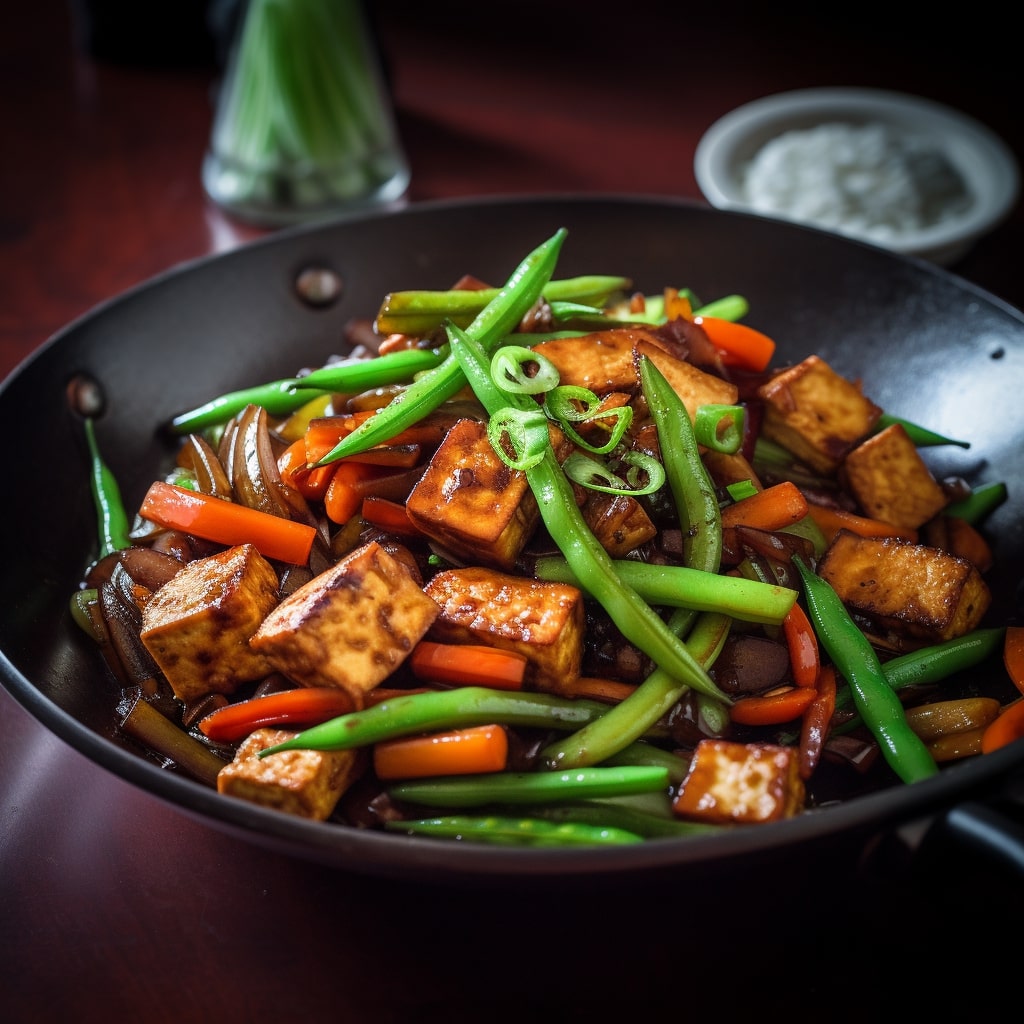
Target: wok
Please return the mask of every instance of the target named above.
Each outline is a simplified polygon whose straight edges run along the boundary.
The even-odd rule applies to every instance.
[[[653,841],[620,849],[518,850],[416,839],[308,822],[219,795],[146,759],[117,733],[117,688],[96,650],[72,623],[67,604],[96,548],[82,424],[68,407],[67,388],[81,374],[98,381],[107,399],[97,438],[131,509],[170,461],[172,448],[158,429],[175,414],[229,390],[289,375],[338,351],[343,326],[351,317],[370,316],[390,289],[448,286],[465,272],[500,283],[523,255],[561,226],[569,228],[557,276],[593,273],[628,274],[640,290],[659,291],[667,284],[690,287],[705,300],[736,292],[750,299],[750,323],[777,339],[778,363],[818,352],[887,410],[953,437],[967,436],[972,446],[933,449],[928,457],[936,476],[961,475],[974,484],[1004,479],[1012,496],[986,524],[995,552],[993,622],[1020,622],[1020,570],[1024,560],[1024,464],[1019,449],[1024,437],[1024,315],[943,269],[811,229],[680,201],[625,196],[551,197],[431,202],[284,232],[231,253],[179,266],[92,311],[54,336],[11,374],[0,389],[0,425],[9,442],[5,572],[7,611],[0,619],[0,665],[4,685],[31,714],[80,753],[186,814],[264,846],[321,864],[380,877],[467,883],[649,878],[686,868],[692,878],[734,875],[742,865],[804,861],[827,853],[861,870],[901,873],[961,850],[1024,877],[1024,846],[1020,818],[1024,742],[944,770],[926,783],[888,788],[781,823],[697,839]],[[330,271],[341,290],[313,302],[296,282],[308,269]]]

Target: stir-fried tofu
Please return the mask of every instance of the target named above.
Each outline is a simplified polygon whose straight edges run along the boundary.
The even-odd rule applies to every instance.
[[[707,738],[697,745],[687,774],[673,804],[674,813],[689,820],[721,824],[730,823],[745,824],[771,822],[794,816],[804,808],[805,786],[800,777],[796,749],[767,744],[748,744]]]
[[[635,391],[639,385],[634,357],[636,346],[643,342],[661,351],[662,347],[650,332],[642,328],[614,328],[575,337],[545,341],[533,346],[533,351],[542,354],[557,367],[561,384],[584,387],[601,396],[613,391]]]
[[[273,567],[252,545],[244,544],[186,564],[150,597],[143,607],[140,638],[168,680],[176,697],[187,703],[212,693],[231,694],[243,683],[266,676],[272,670],[268,661],[249,646],[249,640],[278,601],[279,580]]]
[[[441,642],[482,644],[523,654],[528,662],[525,683],[535,689],[557,693],[564,681],[574,681],[580,674],[584,625],[584,604],[581,592],[574,586],[519,577],[478,567],[440,571],[425,586],[425,593],[440,606],[440,614],[431,629],[431,638]]]
[[[637,355],[646,355],[662,374],[679,397],[689,413],[691,421],[695,419],[698,407],[709,404],[734,405],[739,398],[737,386],[674,356],[657,345],[647,341],[639,341],[636,347]]]
[[[794,366],[780,372],[757,390],[765,405],[763,428],[765,436],[786,448],[800,460],[820,473],[833,474],[851,449],[875,427],[882,410],[863,394],[859,385],[839,375],[820,357],[813,355]]]
[[[949,640],[970,632],[978,625],[991,603],[991,591],[976,567],[969,562],[935,548],[891,538],[863,538],[843,529],[837,534],[819,562],[817,571],[833,588],[848,608],[887,629],[933,642]]]
[[[217,789],[219,793],[313,820],[324,821],[330,816],[342,795],[360,775],[359,752],[355,750],[330,751],[290,750],[269,754],[262,759],[258,756],[261,751],[294,737],[298,733],[262,727],[249,735],[239,747],[233,761],[221,768],[217,778]]]
[[[581,514],[599,542],[613,558],[621,558],[634,549],[657,536],[657,528],[641,504],[630,495],[614,495],[589,490],[581,508]]]
[[[413,523],[457,560],[474,562],[510,570],[539,523],[538,508],[524,473],[512,469],[499,458],[488,438],[486,424],[465,418],[450,429],[421,477],[408,496],[406,510]]]
[[[938,514],[949,503],[944,491],[934,478],[903,426],[897,423],[870,437],[847,454],[841,469],[842,477],[867,516],[887,522],[902,528],[915,529]]]
[[[337,686],[349,692],[357,702],[397,668],[438,617],[440,609],[411,576],[409,569],[375,541],[360,547],[284,599],[263,622],[249,643],[276,669],[303,686]]]

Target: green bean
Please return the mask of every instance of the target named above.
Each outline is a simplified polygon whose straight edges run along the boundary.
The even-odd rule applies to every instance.
[[[644,836],[623,828],[575,821],[554,822],[531,817],[483,816],[458,815],[428,819],[387,821],[384,826],[388,831],[441,838],[501,845],[541,847],[570,847],[604,845],[621,845],[643,842]]]
[[[401,333],[416,336],[428,334],[443,325],[446,320],[466,329],[478,314],[500,294],[500,288],[488,288],[476,290],[465,289],[442,291],[418,290],[393,292],[385,296],[376,319],[376,330],[381,334]],[[575,278],[548,281],[543,290],[544,297],[550,303],[589,303],[588,308],[601,305],[613,295],[632,287],[631,279],[615,276],[589,275]]]
[[[581,768],[557,772],[500,772],[471,776],[449,776],[400,782],[387,787],[391,798],[405,802],[438,807],[467,807],[497,804],[525,804],[553,802],[591,797],[614,796],[663,791],[669,788],[668,771],[655,765]]]
[[[530,813],[547,821],[589,825],[595,827],[623,829],[647,838],[691,837],[722,832],[724,827],[701,822],[686,821],[674,817],[670,810],[665,815],[653,813],[625,802],[636,798],[629,797],[577,801],[531,808]]]
[[[939,767],[923,742],[909,726],[900,700],[887,681],[878,658],[866,637],[852,620],[839,597],[829,584],[810,570],[798,555],[792,560],[801,577],[810,617],[821,644],[830,657],[838,673],[848,681],[858,711],[877,741],[888,764],[903,781],[908,783],[922,780],[936,774]]]
[[[741,620],[763,624],[780,625],[798,596],[795,590],[759,581],[718,574],[682,566],[645,563],[627,559],[615,559],[612,563],[614,570],[622,582],[631,587],[650,604],[685,608],[690,610],[720,612]],[[541,580],[571,584],[586,592],[586,588],[565,559],[557,556],[542,556],[534,563],[534,575]]]
[[[87,416],[83,422],[90,454],[91,466],[90,486],[96,512],[99,542],[99,558],[101,559],[114,552],[131,546],[130,530],[131,526],[116,478],[103,459],[96,439],[93,419]]]
[[[411,380],[415,374],[436,367],[446,354],[438,350],[406,349],[370,359],[359,358],[346,360],[320,368],[302,377],[287,378],[227,393],[172,419],[168,428],[174,436],[194,433],[225,423],[249,404],[260,405],[272,416],[286,415],[314,398],[333,393],[354,393]]]
[[[570,484],[558,462],[551,445],[547,444],[540,461],[524,471],[549,535],[561,549],[572,570],[612,619],[625,638],[645,652],[657,664],[687,685],[728,702],[727,698],[660,617],[632,588],[624,585],[615,572],[611,558],[588,527],[579,510]],[[507,406],[528,411],[535,403],[531,397],[502,391],[491,377],[488,358],[482,347],[456,325],[449,325],[449,338],[455,355],[478,399],[491,416]]]
[[[955,440],[934,432],[929,429],[891,414],[883,413],[876,422],[873,433],[877,433],[893,425],[901,425],[915,446],[922,447],[946,445],[952,445],[966,449],[970,447],[970,442],[961,440]]]
[[[542,728],[575,729],[607,711],[608,705],[596,701],[564,698],[544,693],[500,691],[484,687],[465,686],[445,691],[416,693],[392,698],[364,710],[349,713],[302,731],[290,739],[261,751],[259,756],[290,749],[340,750],[366,746],[385,739],[417,733],[495,723]]]
[[[683,781],[690,768],[690,760],[673,752],[643,741],[633,742],[600,762],[605,765],[653,765],[663,767],[667,770],[670,782],[677,785]]]
[[[1009,495],[1005,482],[1000,481],[975,487],[968,497],[950,504],[942,511],[945,515],[961,518],[971,524],[977,524],[1004,502]]]

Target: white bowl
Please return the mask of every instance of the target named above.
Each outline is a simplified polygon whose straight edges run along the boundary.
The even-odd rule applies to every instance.
[[[948,266],[963,256],[978,238],[993,228],[1008,215],[1018,198],[1020,175],[1015,158],[1004,142],[989,129],[964,114],[927,99],[890,91],[840,87],[802,90],[771,95],[740,107],[716,121],[701,138],[695,153],[695,176],[702,193],[713,206],[798,221]],[[775,206],[766,206],[763,198],[752,199],[746,185],[749,168],[768,143],[789,132],[799,132],[806,143],[808,130],[840,124],[862,137],[867,126],[882,126],[884,135],[899,146],[916,145],[960,177],[963,187],[960,206],[932,219],[918,216],[917,223],[884,229],[808,208],[806,192],[795,200],[804,209],[788,206],[777,197]],[[816,178],[829,177],[834,171],[819,159],[814,164]],[[881,193],[876,189],[868,200],[878,206]]]

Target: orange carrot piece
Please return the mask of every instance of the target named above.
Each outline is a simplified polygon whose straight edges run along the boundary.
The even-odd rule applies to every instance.
[[[898,527],[890,523],[858,515],[853,513],[812,503],[808,503],[808,513],[821,530],[826,540],[830,542],[841,528],[863,537],[897,537],[917,543],[919,533],[913,529]]]
[[[799,687],[816,687],[820,668],[820,654],[816,634],[802,606],[795,602],[784,619],[782,625],[789,652],[792,671],[794,680]]]
[[[345,459],[333,465],[333,473],[323,498],[325,511],[329,519],[336,524],[345,523],[360,510],[363,502],[363,495],[357,485],[382,474],[383,470],[372,464]]]
[[[1003,657],[1004,663],[1011,680],[1018,690],[1024,693],[1024,626],[1008,626],[1005,631]]]
[[[945,516],[945,524],[949,551],[956,556],[963,558],[977,567],[980,572],[985,573],[992,568],[994,561],[992,549],[980,532],[970,523],[959,517]]]
[[[421,460],[422,450],[418,444],[390,444],[373,447],[361,452],[346,457],[347,461],[365,463],[392,468],[410,468],[418,464]]]
[[[712,343],[718,348],[724,362],[728,365],[738,366],[758,372],[765,370],[771,361],[777,345],[770,337],[742,323],[731,321],[716,317],[696,316],[692,321],[701,326]]]
[[[287,690],[226,705],[212,712],[199,721],[198,728],[214,742],[238,742],[260,727],[309,727],[357,710],[355,702],[348,692],[336,687],[303,687],[292,690]]]
[[[363,519],[368,523],[388,532],[407,537],[422,537],[421,533],[409,517],[405,505],[380,497],[370,495],[363,498],[361,509]]]
[[[314,418],[310,421],[304,436],[307,463],[313,465],[330,452],[342,439],[350,434],[365,420],[376,413],[376,410],[368,410],[363,412]]]
[[[798,750],[798,768],[800,776],[805,780],[809,779],[819,763],[835,709],[836,695],[836,677],[834,667],[829,665],[823,667],[818,674],[817,683],[817,695],[804,712]]]
[[[582,676],[571,682],[565,681],[559,686],[558,695],[578,699],[590,699],[613,704],[620,703],[633,693],[637,689],[635,685],[615,680],[593,677],[586,677]]]
[[[503,771],[507,765],[508,749],[508,738],[504,727],[494,724],[473,727],[424,736],[402,737],[375,743],[373,750],[373,765],[379,779],[392,779],[489,773]]]
[[[300,565],[307,563],[316,532],[313,527],[161,481],[156,481],[150,487],[139,509],[141,517],[168,529],[174,529],[218,543],[230,546],[251,542],[265,557]]]
[[[301,438],[291,444],[278,458],[278,468],[283,482],[298,491],[308,500],[319,501],[323,500],[336,467],[332,465],[310,468],[306,460],[306,448],[304,440]]]
[[[409,666],[414,675],[421,679],[454,685],[477,685],[506,690],[521,690],[528,661],[524,654],[483,645],[442,643],[421,640],[413,650],[408,660]]]
[[[983,753],[990,753],[1007,745],[1014,741],[1024,737],[1024,698],[1021,698],[1003,708],[998,717],[987,726],[982,736],[981,748]]]
[[[782,724],[801,717],[817,696],[817,690],[809,687],[794,687],[776,691],[767,695],[747,697],[738,700],[730,707],[730,716],[732,721],[738,724],[755,726]]]
[[[768,531],[781,529],[799,521],[807,515],[809,506],[805,496],[793,482],[786,480],[766,488],[723,508],[721,514],[722,528],[744,526]]]

